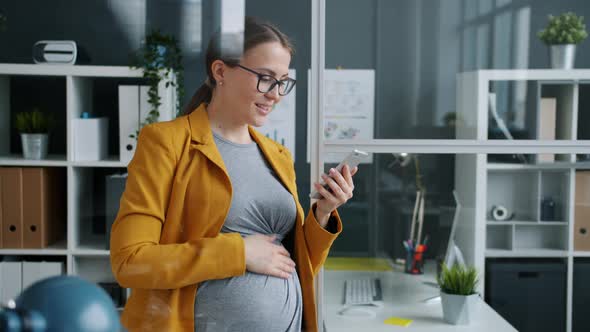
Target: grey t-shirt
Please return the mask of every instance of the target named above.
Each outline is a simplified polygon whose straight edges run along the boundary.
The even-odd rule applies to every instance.
[[[301,331],[302,317],[302,298],[299,280],[296,272],[286,279],[246,271],[244,275],[231,278],[205,281],[199,285],[195,305],[195,331],[257,331]],[[296,208],[293,196],[282,184],[266,160],[256,143],[246,144],[236,144],[214,133],[214,138],[231,180],[233,192],[231,205],[221,232],[236,232],[244,236],[254,234],[276,234],[278,244],[294,225],[296,217]]]

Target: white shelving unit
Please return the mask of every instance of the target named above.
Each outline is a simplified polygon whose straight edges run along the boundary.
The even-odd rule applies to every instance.
[[[28,256],[56,256],[63,259],[67,274],[80,276],[94,282],[115,282],[110,268],[109,251],[106,246],[106,236],[96,236],[92,234],[90,223],[101,207],[93,205],[100,198],[93,188],[94,184],[110,172],[120,172],[125,171],[127,164],[119,160],[118,152],[111,153],[105,160],[93,161],[74,161],[72,145],[76,139],[73,135],[72,120],[78,118],[85,111],[92,113],[95,83],[99,80],[101,85],[112,84],[112,91],[116,91],[120,81],[142,83],[142,71],[126,67],[104,66],[80,66],[5,64],[0,64],[0,167],[12,166],[31,167],[63,167],[66,174],[67,198],[66,231],[61,240],[43,249],[0,249],[0,257],[7,257],[11,259]],[[63,86],[56,88],[63,89],[66,99],[58,102],[63,106],[63,113],[58,118],[65,120],[66,141],[64,149],[65,153],[52,155],[43,160],[27,160],[11,151],[10,131],[14,113],[22,110],[11,109],[11,97],[13,93],[11,82],[15,79],[32,78],[41,82],[45,79],[56,79],[63,82]],[[174,86],[167,87],[163,81],[158,88],[161,99],[160,114],[175,114],[176,104]],[[118,124],[118,119],[108,119],[112,126]],[[120,112],[114,109],[115,115]],[[112,104],[117,105],[116,99]]]
[[[486,259],[491,258],[563,258],[567,263],[567,313],[566,317],[567,331],[572,330],[572,308],[573,266],[575,257],[590,257],[590,252],[575,251],[573,247],[575,178],[576,171],[589,169],[589,162],[577,162],[574,154],[555,155],[555,163],[539,163],[535,158],[529,158],[527,163],[501,163],[488,160],[488,155],[483,154],[457,155],[456,178],[456,187],[465,207],[460,217],[456,241],[466,256],[468,262],[475,265],[481,273],[480,293],[484,293]],[[527,129],[530,136],[522,140],[516,139],[510,143],[516,146],[527,144],[526,140],[539,142],[539,110],[540,98],[549,97],[556,99],[556,140],[575,141],[579,139],[588,140],[588,129],[578,124],[578,110],[582,111],[580,103],[580,91],[584,91],[590,80],[590,70],[483,70],[458,74],[457,103],[459,118],[463,121],[457,129],[457,139],[490,141],[489,129],[495,122],[489,119],[488,92],[512,94],[512,98],[506,98],[507,109],[521,111],[513,116]],[[490,211],[493,205],[502,205],[515,213],[510,221],[496,221],[491,218]],[[541,203],[544,197],[550,197],[556,202],[555,219],[542,221]]]

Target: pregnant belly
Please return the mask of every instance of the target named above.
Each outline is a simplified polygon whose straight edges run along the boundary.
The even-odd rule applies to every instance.
[[[244,275],[225,279],[207,281],[199,285],[195,305],[195,321],[206,321],[218,323],[222,320],[225,324],[249,322],[253,324],[262,324],[258,327],[266,327],[270,320],[286,327],[291,326],[294,320],[300,320],[301,314],[301,292],[298,277],[295,271],[288,280],[260,274],[247,272]]]

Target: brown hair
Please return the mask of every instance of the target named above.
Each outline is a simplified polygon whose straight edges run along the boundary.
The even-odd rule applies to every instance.
[[[203,102],[208,103],[211,101],[213,90],[216,84],[212,74],[211,67],[212,63],[217,60],[221,60],[228,66],[233,67],[238,64],[242,53],[242,48],[240,47],[238,52],[225,49],[220,46],[224,38],[217,33],[209,40],[205,60],[207,75],[205,82],[197,89],[183,113],[184,115],[189,114],[199,106]],[[290,52],[292,57],[294,54],[294,47],[288,37],[272,24],[252,17],[245,17],[245,27],[243,47],[243,53],[261,44],[269,42],[278,42]]]

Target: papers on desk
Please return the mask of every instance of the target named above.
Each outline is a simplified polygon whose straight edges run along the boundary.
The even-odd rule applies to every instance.
[[[341,271],[345,270],[352,271],[393,271],[392,266],[390,261],[386,259],[382,258],[373,258],[345,257],[328,257],[325,262],[324,267],[328,270]]]
[[[387,318],[384,322],[386,324],[400,326],[406,327],[410,325],[411,324],[413,320],[409,319],[402,318],[396,317],[389,317],[391,318]]]

